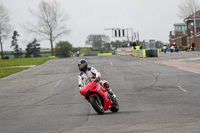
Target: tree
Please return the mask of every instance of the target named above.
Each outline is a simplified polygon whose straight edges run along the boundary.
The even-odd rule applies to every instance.
[[[198,1],[196,0],[182,0],[181,4],[179,6],[179,10],[180,10],[178,15],[179,15],[180,18],[184,19],[188,17],[193,14],[200,9],[200,5]]]
[[[63,10],[61,10],[60,6],[56,1],[52,2],[48,2],[42,1],[41,2],[38,7],[38,11],[34,11],[30,10],[31,15],[36,18],[37,22],[38,23],[34,24],[32,22],[27,24],[27,26],[25,27],[28,32],[38,35],[44,39],[49,40],[50,42],[52,56],[54,55],[53,44],[54,41],[61,36],[69,33],[69,29],[66,26],[67,16],[65,15]]]
[[[23,49],[19,48],[17,41],[18,41],[17,36],[19,36],[18,32],[16,31],[14,31],[13,34],[12,38],[13,40],[11,42],[11,47],[14,47],[15,54],[14,52],[15,59],[16,58],[22,57],[22,50]]]
[[[104,48],[107,50],[112,50],[111,47],[112,46],[111,43],[106,43],[105,45],[104,43]]]
[[[40,53],[39,55],[40,50],[40,46],[39,48],[40,44],[38,42],[37,44],[37,39],[34,39],[32,42],[27,45],[26,52],[26,56],[24,57],[31,57],[32,54],[34,57],[41,57]]]
[[[2,58],[4,56],[3,51],[3,42],[8,39],[9,36],[12,30],[12,28],[10,24],[9,12],[4,6],[1,2],[0,4],[0,42],[1,50],[1,54]]]
[[[89,35],[87,38],[86,45],[90,45],[95,48],[99,49],[103,47],[109,40],[109,36],[103,35]]]
[[[157,41],[156,40],[155,45],[156,48],[160,48],[165,44],[161,41]]]
[[[115,41],[111,41],[112,48],[117,49],[119,46],[120,48],[120,45],[125,43],[128,42],[124,40],[122,41],[117,40],[114,42]]]
[[[58,56],[70,57],[71,56],[72,44],[71,44],[67,41],[61,41],[57,43],[55,49],[55,54]]]

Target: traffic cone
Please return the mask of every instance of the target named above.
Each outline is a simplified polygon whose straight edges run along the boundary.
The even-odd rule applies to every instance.
[[[198,52],[198,57],[200,55]]]

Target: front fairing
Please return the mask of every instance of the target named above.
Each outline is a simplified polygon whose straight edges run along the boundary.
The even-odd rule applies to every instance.
[[[91,81],[90,81],[87,83],[88,84],[83,87],[81,87],[79,91],[81,95],[86,95],[86,92],[91,91],[96,87],[96,86],[95,82]]]
[[[95,83],[94,81],[90,81],[87,83],[88,84],[82,87],[81,88],[79,91],[81,95],[83,95],[86,99],[87,101],[90,95],[98,95],[102,97],[103,98],[104,108],[106,110],[112,107],[112,103],[110,99],[108,99],[108,93],[105,88],[104,88],[99,84],[101,83]]]

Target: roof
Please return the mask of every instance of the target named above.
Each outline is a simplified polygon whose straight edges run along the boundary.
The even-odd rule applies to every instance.
[[[195,13],[194,13],[185,19],[194,18],[194,14],[195,16],[195,18],[200,18],[200,10],[198,11]]]
[[[184,23],[178,23],[174,24],[174,26],[186,26],[186,24]]]

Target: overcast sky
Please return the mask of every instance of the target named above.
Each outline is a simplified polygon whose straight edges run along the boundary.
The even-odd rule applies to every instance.
[[[173,29],[173,23],[181,23],[184,21],[177,16],[178,12],[179,12],[178,5],[180,5],[181,0],[55,0],[62,5],[61,6],[64,10],[69,16],[68,22],[66,24],[71,31],[69,35],[59,38],[56,42],[60,40],[66,41],[67,40],[75,47],[84,47],[88,35],[93,34],[104,34],[110,36],[110,39],[113,40],[121,39],[126,40],[126,38],[112,38],[111,31],[103,30],[106,28],[133,28],[133,32],[139,31],[140,35],[140,41],[146,39],[151,39],[160,40],[164,42],[168,42],[169,36],[169,31]],[[28,9],[30,8],[34,10],[38,7],[38,5],[42,0],[0,0],[10,11],[10,15],[12,23],[14,30],[18,31],[20,35],[19,40],[19,45],[22,49],[26,48],[27,43],[33,40],[32,36],[26,34],[22,27],[26,22],[31,20],[30,12],[29,14]],[[11,39],[4,43],[4,50],[10,50]],[[40,42],[42,48],[50,48],[50,44],[45,41]],[[46,0],[47,2],[52,0]]]

